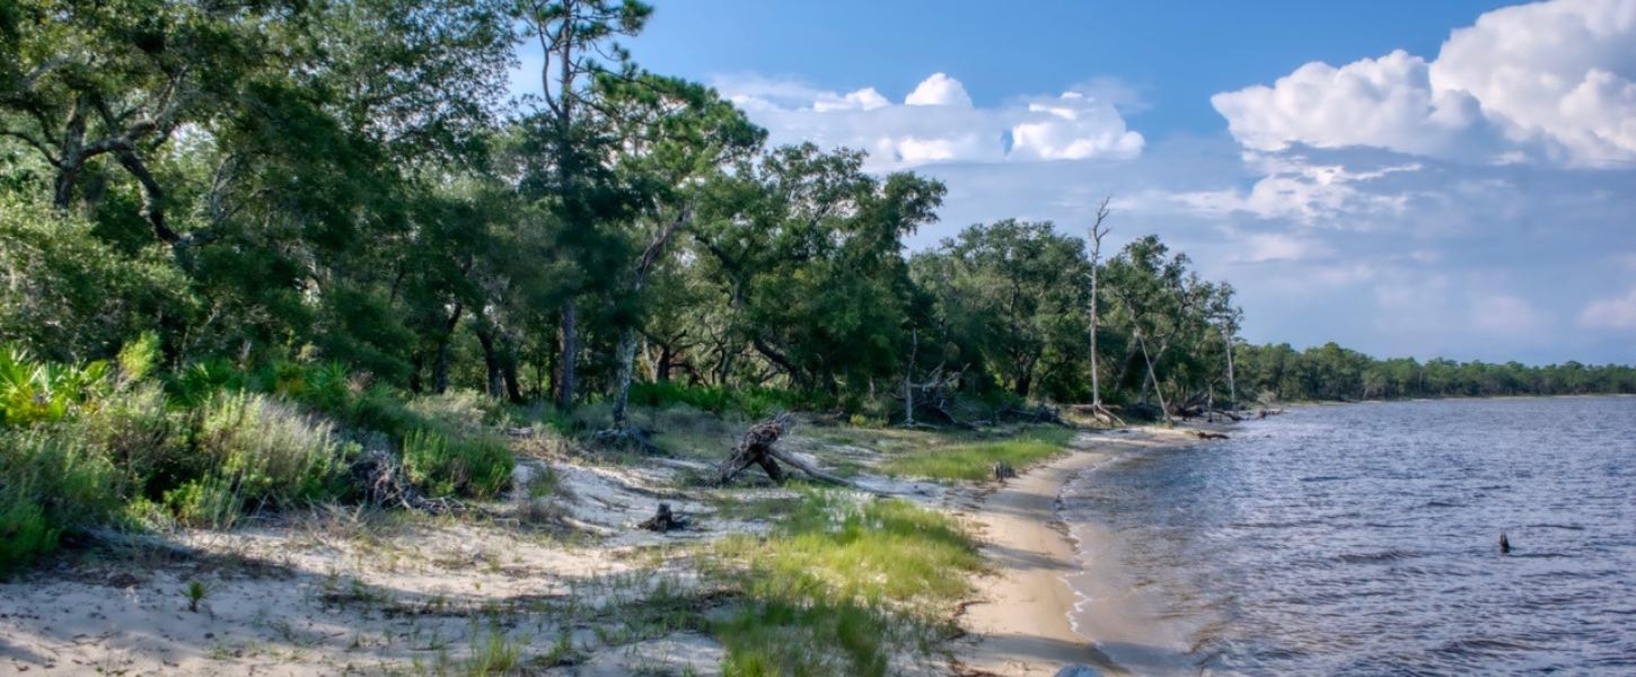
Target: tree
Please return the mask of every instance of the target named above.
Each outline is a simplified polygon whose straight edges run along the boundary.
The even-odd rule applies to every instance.
[[[608,106],[612,137],[623,140],[616,165],[620,178],[639,205],[635,217],[635,237],[641,252],[624,276],[629,280],[625,293],[627,307],[641,303],[650,271],[660,264],[677,232],[691,225],[703,184],[720,178],[724,167],[748,158],[763,144],[766,134],[729,103],[699,84],[646,75],[632,79],[606,79],[599,85],[606,90],[599,99]],[[614,430],[625,431],[629,392],[634,372],[640,322],[636,312],[625,312],[620,319],[613,414]]]
[[[534,178],[532,194],[549,201],[557,221],[566,232],[560,241],[565,257],[579,261],[598,249],[604,194],[603,148],[590,141],[588,120],[598,112],[592,86],[598,78],[634,76],[629,54],[613,39],[639,34],[653,10],[650,5],[634,0],[519,0],[517,8],[525,38],[535,41],[542,51],[542,90],[529,123],[539,151],[550,154],[541,172]],[[579,333],[576,304],[571,295],[560,307],[562,342],[557,398],[559,408],[571,408],[576,400],[576,365]]]
[[[1109,214],[1108,207],[1111,198],[1104,198],[1097,208],[1092,224],[1088,227],[1087,240],[1090,244],[1089,276],[1090,284],[1087,303],[1089,310],[1089,353],[1092,394],[1091,414],[1101,420],[1110,424],[1121,422],[1119,418],[1106,409],[1102,401],[1098,349],[1099,316],[1098,269],[1101,265],[1100,256],[1102,240],[1110,232],[1105,222]]]

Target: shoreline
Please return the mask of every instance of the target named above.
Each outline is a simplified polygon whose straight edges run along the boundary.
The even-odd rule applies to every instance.
[[[956,675],[1054,676],[1062,667],[1078,663],[1094,667],[1107,675],[1149,674],[1184,661],[1175,641],[1136,597],[1124,577],[1111,569],[1083,570],[1076,555],[1080,550],[1107,551],[1114,547],[1113,536],[1101,528],[1077,529],[1072,535],[1057,514],[1058,499],[1067,481],[1132,452],[1189,446],[1200,443],[1191,427],[1171,429],[1138,428],[1114,435],[1088,433],[1075,440],[1070,454],[1022,472],[1016,479],[992,487],[961,508],[968,523],[983,539],[982,553],[992,569],[974,580],[976,590],[956,620],[965,636],[956,642],[952,663]],[[1091,610],[1096,620],[1077,628],[1072,616]]]

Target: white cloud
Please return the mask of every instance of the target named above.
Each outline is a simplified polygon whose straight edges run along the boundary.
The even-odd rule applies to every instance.
[[[1226,189],[1174,193],[1169,196],[1171,200],[1197,213],[1223,216],[1235,213],[1245,213],[1264,219],[1287,219],[1304,225],[1364,229],[1374,228],[1377,220],[1395,218],[1403,214],[1409,199],[1408,195],[1369,191],[1367,184],[1397,173],[1420,171],[1422,165],[1415,163],[1391,164],[1364,171],[1350,170],[1342,164],[1310,160],[1306,156],[1249,152],[1243,157],[1249,169],[1263,175],[1248,190]]]
[[[1033,97],[994,107],[975,107],[960,81],[940,72],[925,79],[898,105],[871,87],[843,94],[796,83],[751,76],[717,77],[715,87],[747,112],[754,121],[768,128],[773,143],[813,142],[827,148],[843,146],[869,151],[869,169],[883,170],[939,163],[1106,159],[1128,159],[1140,156],[1145,142],[1141,134],[1128,130],[1114,103],[1074,90],[1055,97]]]
[[[873,88],[865,88],[837,97],[828,92],[820,93],[817,100],[813,104],[813,109],[818,112],[824,112],[840,110],[872,110],[886,107],[891,105],[890,101]]]
[[[1589,304],[1579,316],[1579,326],[1589,329],[1636,329],[1636,288],[1632,288],[1625,296],[1598,300]]]
[[[972,101],[961,82],[939,71],[923,81],[906,97],[904,104],[914,106],[956,106],[966,108],[972,107]]]
[[[1432,62],[1399,50],[1377,59],[1362,59],[1338,68],[1319,62],[1308,63],[1269,86],[1258,85],[1212,97],[1213,106],[1228,120],[1230,133],[1249,149],[1282,150],[1298,144],[1321,148],[1370,146],[1419,155],[1477,159],[1500,164],[1542,160],[1570,166],[1601,166],[1636,163],[1636,36],[1636,0],[1553,0],[1495,10],[1481,16],[1473,26],[1455,30]]]
[[[1105,155],[1132,157],[1140,153],[1144,141],[1141,135],[1126,130],[1122,119],[1112,104],[1100,102],[1080,92],[1068,92],[1053,100],[1040,100],[1028,104],[1029,119],[1011,127],[1012,155],[1020,157],[1032,157],[1044,160],[1071,159],[1087,159]]]

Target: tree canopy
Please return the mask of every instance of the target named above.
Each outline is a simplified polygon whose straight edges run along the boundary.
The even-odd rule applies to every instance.
[[[655,9],[632,0],[255,0],[244,2],[17,0],[0,11],[0,341],[52,360],[104,359],[140,335],[156,335],[168,370],[224,360],[245,367],[279,361],[333,362],[388,387],[425,393],[465,387],[515,401],[550,400],[563,409],[610,398],[617,427],[634,384],[674,383],[677,388],[778,389],[826,405],[896,411],[888,401],[936,374],[939,386],[975,400],[1157,403],[1173,411],[1263,398],[1320,399],[1636,391],[1630,368],[1376,360],[1332,344],[1305,350],[1246,344],[1232,284],[1201,278],[1190,259],[1150,234],[1093,258],[1084,239],[1043,221],[974,224],[927,250],[908,254],[904,239],[937,220],[946,186],[916,172],[870,173],[861,151],[803,145],[766,147],[766,133],[708,86],[645,71],[618,41],[639,34]],[[509,101],[505,84],[524,44],[543,52],[539,95]]]

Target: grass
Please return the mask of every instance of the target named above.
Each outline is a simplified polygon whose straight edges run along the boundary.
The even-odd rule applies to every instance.
[[[890,656],[907,654],[923,642],[957,601],[969,592],[968,574],[983,566],[975,544],[951,517],[897,499],[854,503],[848,495],[815,492],[793,509],[770,537],[734,536],[714,546],[721,561],[736,563],[740,570],[723,572],[745,599],[741,609],[716,624],[715,634],[729,650],[724,669],[726,675],[883,675],[889,672]]]
[[[919,449],[897,456],[883,465],[883,470],[892,475],[917,477],[945,481],[979,481],[992,477],[993,465],[1003,460],[1015,468],[1020,468],[1061,455],[1075,432],[1057,427],[1034,427],[1012,439],[986,442],[975,442]]]

